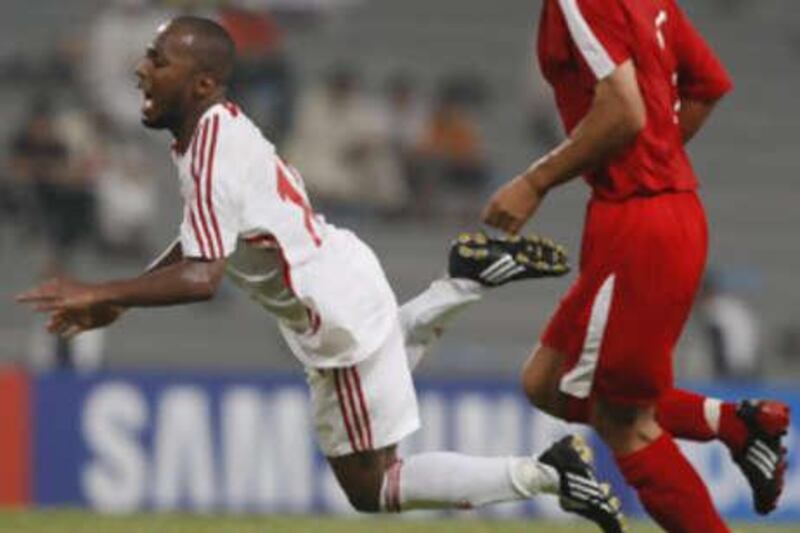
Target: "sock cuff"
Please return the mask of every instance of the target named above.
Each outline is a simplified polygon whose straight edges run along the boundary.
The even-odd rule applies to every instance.
[[[558,472],[552,467],[542,463],[532,457],[510,457],[508,461],[508,473],[511,485],[518,494],[524,498],[528,499],[540,493],[555,494],[559,494],[559,486],[560,480]]]
[[[712,398],[706,398],[703,403],[703,411],[705,420],[709,428],[715,435],[719,434],[720,426],[720,422],[722,414],[722,401]]]
[[[385,512],[398,513],[402,512],[402,505],[400,493],[400,475],[403,464],[403,460],[398,460],[385,471],[380,501],[382,508]]]

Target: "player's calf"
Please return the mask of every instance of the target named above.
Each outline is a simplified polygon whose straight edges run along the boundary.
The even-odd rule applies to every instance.
[[[530,402],[538,409],[558,418],[565,419],[565,397],[559,390],[559,380],[562,372],[565,356],[557,351],[545,346],[538,346],[525,363],[521,377],[521,383],[523,391]],[[584,423],[588,420],[579,420]]]
[[[340,486],[354,509],[364,513],[377,513],[382,511],[381,504],[381,492],[385,474],[393,464],[397,463],[396,446],[391,446],[383,449],[361,452],[339,457],[329,457],[328,461]]]

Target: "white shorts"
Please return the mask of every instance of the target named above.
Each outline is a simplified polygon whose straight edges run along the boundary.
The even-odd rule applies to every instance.
[[[346,367],[321,369],[307,367],[306,372],[310,388],[314,423],[318,441],[324,455],[328,457],[337,457],[353,453],[380,449],[397,443],[421,427],[417,401],[399,322],[377,351],[364,360],[352,366]]]

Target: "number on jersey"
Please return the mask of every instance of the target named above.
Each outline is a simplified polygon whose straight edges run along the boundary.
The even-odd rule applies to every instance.
[[[289,170],[281,160],[277,165],[277,191],[280,199],[285,202],[289,202],[295,205],[302,210],[306,229],[317,247],[321,246],[321,240],[318,235],[314,226],[314,213],[303,191],[301,176],[295,171]]]

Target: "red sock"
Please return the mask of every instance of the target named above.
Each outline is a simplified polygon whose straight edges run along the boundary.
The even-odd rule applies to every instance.
[[[718,435],[721,440],[736,454],[744,448],[749,433],[747,427],[737,414],[737,405],[729,402],[724,402],[721,407],[721,411]]]
[[[669,434],[665,432],[662,436],[643,449],[628,455],[615,458],[625,479],[637,492],[641,502],[651,517],[668,532],[681,533],[725,533],[729,531],[714,507],[707,489],[698,475],[677,447]]]
[[[663,395],[657,404],[656,413],[657,422],[669,433],[675,437],[698,441],[709,441],[717,437],[716,432],[709,425],[705,416],[704,405],[706,398],[700,395],[691,392],[678,389],[673,389]]]
[[[678,438],[699,441],[707,441],[718,438],[734,451],[740,450],[745,444],[748,435],[748,431],[745,425],[736,413],[737,407],[734,403],[726,402],[719,404],[719,413],[718,428],[711,427],[706,417],[706,402],[708,398],[692,392],[678,389],[673,389],[662,396],[657,405],[656,418],[659,424],[668,432]]]
[[[676,438],[703,442],[713,440],[718,438],[735,452],[740,451],[746,443],[748,429],[736,413],[738,406],[733,402],[720,402],[718,428],[712,428],[706,417],[706,405],[707,397],[689,391],[678,389],[673,389],[663,395],[657,404],[656,418],[660,426]],[[574,423],[589,423],[589,401],[571,396],[565,396],[564,420]]]

